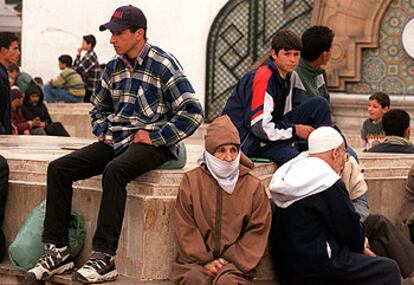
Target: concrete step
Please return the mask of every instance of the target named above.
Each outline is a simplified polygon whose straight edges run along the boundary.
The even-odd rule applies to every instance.
[[[185,171],[196,166],[196,160],[202,148],[201,142],[188,145],[189,159],[184,170],[154,170],[136,179],[129,185],[125,215],[117,256],[117,268],[121,276],[142,282],[148,280],[164,280],[168,278],[172,260],[175,258],[174,221],[174,211],[175,197],[181,178]],[[64,145],[80,146],[91,142],[92,140],[71,138],[51,138],[2,136],[0,143],[0,153],[8,159],[11,173],[6,213],[13,213],[6,216],[4,227],[7,244],[11,243],[23,221],[33,208],[46,198],[46,174],[47,164],[52,160],[71,151],[62,149]],[[371,212],[384,214],[393,221],[398,221],[398,211],[402,202],[406,180],[406,172],[414,161],[414,155],[383,155],[362,153],[360,157],[361,163],[366,172],[369,191]],[[84,247],[76,261],[78,267],[89,257],[101,196],[101,176],[92,177],[74,184],[73,207],[81,213],[85,221],[86,234]],[[267,187],[276,168],[273,163],[262,163],[257,165],[255,172]],[[258,279],[274,280],[273,269],[267,252],[258,269]],[[70,282],[69,278],[59,277],[64,279],[51,282]]]
[[[28,282],[24,280],[24,271],[20,270],[13,266],[9,260],[0,263],[0,284],[5,285],[23,284],[26,285],[80,285],[81,283],[76,282],[72,281],[71,277],[72,273],[61,275],[57,275],[49,280],[42,282]],[[113,285],[173,285],[173,282],[167,280],[163,280],[141,281],[137,279],[127,277],[120,274],[116,280],[108,283],[108,284]],[[279,283],[275,280],[254,280],[253,284],[258,285],[278,285]]]
[[[399,167],[403,167],[409,169],[413,165],[414,161],[414,154],[410,154],[388,153],[373,153],[361,152],[363,153],[358,153],[361,166],[365,169],[369,168],[390,167],[388,168]]]

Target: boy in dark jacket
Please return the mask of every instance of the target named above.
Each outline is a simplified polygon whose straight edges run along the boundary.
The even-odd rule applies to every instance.
[[[278,31],[272,39],[272,53],[266,65],[249,72],[239,81],[227,102],[223,112],[229,116],[239,132],[242,144],[241,148],[245,155],[268,158],[281,165],[298,155],[299,151],[291,144],[299,140],[306,140],[311,132],[316,128],[323,125],[331,125],[331,112],[327,99],[318,96],[310,99],[293,109],[292,88],[295,84],[294,79],[299,77],[291,75],[299,62],[302,46],[300,38],[291,31]]]
[[[393,153],[414,153],[414,146],[409,139],[410,139],[410,118],[409,114],[405,111],[400,109],[392,109],[383,115],[382,119],[382,123],[385,135],[384,141],[369,149],[368,152]]]

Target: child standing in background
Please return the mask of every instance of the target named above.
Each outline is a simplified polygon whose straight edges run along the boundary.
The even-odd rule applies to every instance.
[[[383,129],[382,122],[382,118],[385,113],[389,111],[390,105],[390,99],[388,95],[382,92],[377,92],[372,95],[369,98],[368,108],[369,118],[364,121],[361,131],[361,136],[364,150],[367,150],[383,141],[385,136]]]

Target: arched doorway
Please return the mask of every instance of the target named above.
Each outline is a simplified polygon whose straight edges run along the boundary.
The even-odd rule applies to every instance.
[[[272,36],[277,30],[288,29],[300,34],[309,27],[314,0],[229,0],[216,17],[210,30],[207,46],[206,95],[206,121],[209,122],[221,114],[223,108],[235,84],[251,67],[260,57],[270,51],[270,44]]]

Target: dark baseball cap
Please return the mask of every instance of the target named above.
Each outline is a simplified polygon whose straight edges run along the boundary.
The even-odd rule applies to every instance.
[[[145,16],[142,11],[138,8],[131,5],[126,6],[122,6],[116,9],[111,18],[109,22],[100,26],[99,29],[101,31],[108,29],[114,32],[120,32],[127,29],[132,26],[135,26],[146,29],[147,25],[147,21]]]

